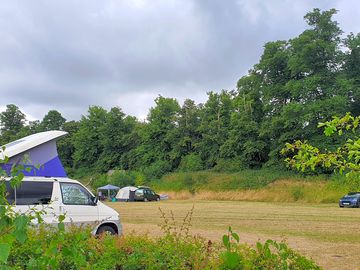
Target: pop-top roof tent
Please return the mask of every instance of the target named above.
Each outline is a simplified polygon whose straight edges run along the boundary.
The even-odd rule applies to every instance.
[[[9,173],[13,165],[21,164],[24,165],[25,170],[23,172],[25,176],[34,176],[57,177],[67,177],[65,170],[59,158],[57,150],[56,141],[67,134],[67,132],[61,131],[47,131],[28,136],[4,145],[5,149],[3,152],[0,152],[0,158],[4,160],[5,156],[9,158],[9,162],[1,167]]]

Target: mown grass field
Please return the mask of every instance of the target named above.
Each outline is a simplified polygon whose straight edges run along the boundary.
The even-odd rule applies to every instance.
[[[159,226],[163,221],[160,216],[159,206],[170,217],[170,211],[173,212],[176,222],[180,225],[181,221],[194,205],[191,232],[202,236],[213,241],[220,241],[222,236],[227,230],[228,226],[232,226],[234,230],[240,234],[241,241],[253,244],[258,240],[265,240],[269,238],[281,241],[285,240],[291,247],[312,258],[325,269],[358,269],[360,265],[360,209],[341,209],[335,204],[270,203],[264,202],[218,201],[190,200],[170,200],[161,202],[141,203],[127,203],[117,202],[108,204],[120,213],[125,233],[132,231],[141,234],[146,233],[152,236],[156,236],[162,233]]]

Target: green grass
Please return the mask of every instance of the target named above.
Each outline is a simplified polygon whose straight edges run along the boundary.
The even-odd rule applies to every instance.
[[[296,178],[300,178],[296,174],[289,172],[284,172],[267,169],[260,170],[244,170],[240,172],[232,173],[222,173],[211,171],[187,172],[170,173],[162,177],[160,180],[151,182],[154,186],[163,190],[168,190],[175,191],[196,189],[197,190],[210,190],[215,191],[241,189],[251,189],[264,187],[269,184],[279,179]]]
[[[221,191],[241,189],[257,189],[262,188],[278,180],[288,180],[317,181],[326,178],[326,176],[309,176],[305,177],[290,171],[269,169],[253,170],[249,169],[234,173],[222,173],[211,171],[190,172],[186,173],[181,172],[168,174],[164,176],[159,180],[152,182],[152,185],[157,188],[163,190],[175,191],[188,190],[202,190]]]
[[[188,173],[181,172],[168,174],[164,176],[159,180],[153,181],[149,185],[158,191],[170,193],[175,198],[183,199],[190,198],[208,200],[232,200],[255,201],[280,202],[333,203],[338,202],[339,198],[350,191],[360,190],[359,181],[348,179],[344,176],[340,175],[333,175],[303,176],[292,171],[271,169],[270,168],[258,170],[244,170],[240,172],[232,173],[222,173],[211,171],[188,172]]]

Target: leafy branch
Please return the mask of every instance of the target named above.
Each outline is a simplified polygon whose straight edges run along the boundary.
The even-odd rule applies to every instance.
[[[325,136],[333,136],[335,133],[341,136],[345,134],[345,132],[350,132],[352,136],[342,145],[334,151],[326,151],[322,152],[319,148],[311,145],[307,142],[297,141],[291,144],[287,142],[285,146],[282,150],[281,153],[288,156],[285,160],[288,166],[303,172],[307,169],[315,170],[318,167],[329,168],[342,174],[345,172],[347,176],[359,176],[360,168],[360,143],[359,130],[360,116],[353,117],[349,112],[344,117],[340,118],[335,116],[331,121],[317,124],[319,128],[324,128],[324,132]]]

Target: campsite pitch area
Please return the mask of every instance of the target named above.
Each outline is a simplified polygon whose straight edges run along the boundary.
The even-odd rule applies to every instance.
[[[142,203],[142,202],[129,203],[119,202],[108,204],[120,213],[124,229],[124,234],[132,232],[139,234],[147,233],[152,236],[156,236],[162,233],[159,226],[162,222],[159,207],[169,216],[172,211],[179,225],[194,204],[191,232],[212,240],[220,241],[222,236],[227,230],[228,226],[232,226],[233,230],[239,233],[241,241],[253,244],[258,240],[263,241],[267,239],[284,240],[293,248],[302,254],[312,258],[325,269],[358,269],[360,265],[360,209],[343,209],[334,204],[304,204],[249,202],[219,201],[212,201],[171,200],[167,201]]]

